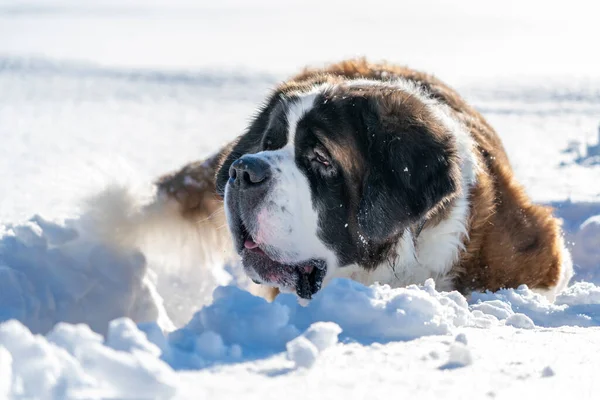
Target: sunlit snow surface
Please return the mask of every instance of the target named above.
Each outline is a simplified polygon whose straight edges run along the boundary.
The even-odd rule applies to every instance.
[[[585,152],[597,144],[600,119],[600,59],[589,39],[600,36],[595,11],[573,3],[569,11],[550,3],[506,2],[494,9],[475,1],[456,8],[437,1],[373,2],[368,8],[342,3],[259,1],[252,7],[245,2],[229,0],[215,3],[178,0],[149,2],[1,1],[0,15],[0,321],[0,352],[0,398],[308,398],[379,398],[392,395],[413,398],[513,398],[518,395],[595,398],[600,389],[595,373],[600,365],[600,287],[596,286],[600,261],[600,165]],[[554,205],[562,219],[578,270],[573,284],[553,305],[525,288],[464,296],[437,292],[432,283],[393,290],[385,286],[366,287],[341,279],[326,288],[305,308],[290,295],[282,295],[271,304],[246,292],[236,264],[195,264],[193,258],[178,259],[178,252],[159,259],[146,248],[117,248],[97,232],[80,200],[116,181],[136,192],[160,175],[208,154],[243,131],[248,119],[271,85],[306,64],[365,54],[432,71],[453,85],[484,114],[501,135],[518,177],[536,201]]]

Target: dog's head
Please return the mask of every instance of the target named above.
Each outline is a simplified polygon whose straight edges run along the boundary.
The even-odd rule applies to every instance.
[[[250,125],[246,133],[239,137],[217,174],[217,190],[224,198],[228,224],[246,272],[254,281],[297,293],[299,297],[308,299],[319,290],[324,279],[333,275],[336,269],[354,264],[371,269],[388,256],[402,235],[452,198],[459,189],[459,171],[455,136],[437,108],[442,107],[425,96],[416,88],[407,82],[386,83],[367,81],[338,81],[318,84],[288,84],[275,91]]]

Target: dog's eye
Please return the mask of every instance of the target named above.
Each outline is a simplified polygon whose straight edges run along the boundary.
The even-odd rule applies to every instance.
[[[319,148],[315,148],[314,151],[315,156],[314,160],[321,164],[325,166],[330,166],[330,162],[328,157],[324,150],[323,150]]]
[[[313,171],[318,175],[324,178],[331,178],[336,177],[338,172],[336,167],[334,161],[326,149],[321,144],[317,144],[307,156],[307,161],[309,162],[310,168]]]
[[[274,146],[272,140],[268,139],[266,139],[263,144],[263,150],[266,151],[273,150],[274,148]]]

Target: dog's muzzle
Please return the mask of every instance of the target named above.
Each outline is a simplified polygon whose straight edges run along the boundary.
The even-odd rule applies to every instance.
[[[254,234],[257,232],[258,222],[257,214],[264,206],[274,180],[272,167],[268,162],[255,155],[246,155],[233,162],[229,170],[229,177],[226,201],[226,206],[228,210],[228,222],[237,252],[241,255],[244,268],[249,277],[258,283],[264,283],[282,288],[293,288],[299,297],[309,299],[319,290],[326,273],[326,263],[322,260],[315,259],[301,260],[294,262],[282,261],[280,257],[282,249],[277,249],[269,243],[256,243]]]

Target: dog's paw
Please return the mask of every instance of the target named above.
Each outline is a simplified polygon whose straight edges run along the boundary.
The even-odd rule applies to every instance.
[[[175,201],[179,204],[181,210],[183,214],[192,213],[202,210],[207,200],[216,198],[216,194],[214,180],[214,170],[208,162],[195,162],[185,166],[180,170],[176,172],[162,176],[156,182],[159,195]]]

